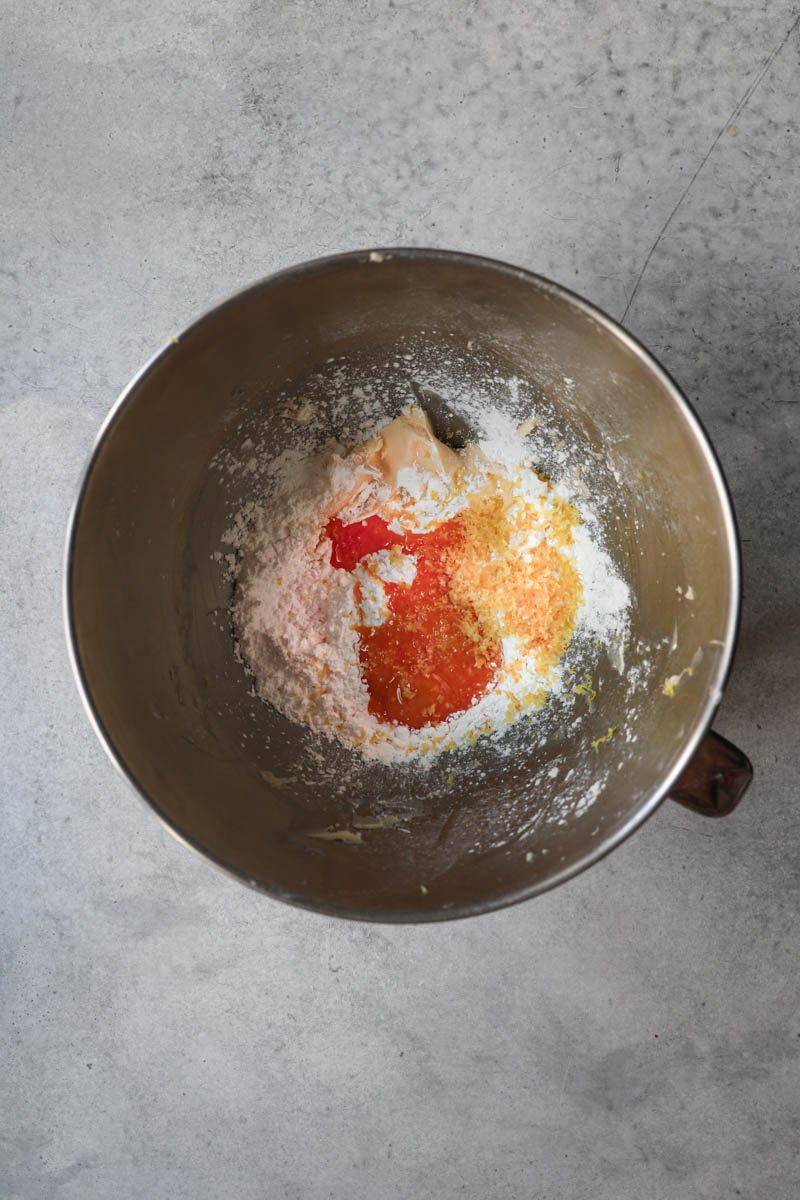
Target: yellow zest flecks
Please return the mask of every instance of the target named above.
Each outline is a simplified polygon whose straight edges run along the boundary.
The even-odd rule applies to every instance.
[[[327,830],[312,832],[307,834],[308,837],[323,841],[338,842],[349,844],[360,844],[363,840],[361,832],[347,829],[340,830]]]
[[[592,677],[589,673],[585,673],[581,682],[574,685],[573,690],[573,694],[577,696],[586,696],[588,704],[592,704],[597,696],[597,691],[593,687]]]
[[[284,777],[280,777],[267,770],[262,770],[260,773],[264,781],[276,787],[286,786],[297,781],[297,776]]]
[[[667,678],[662,685],[662,690],[663,694],[669,697],[674,696],[676,688],[681,681],[683,675],[692,676],[694,669],[690,666],[685,668],[679,673]]]
[[[581,579],[572,562],[559,550],[572,544],[572,530],[581,520],[573,504],[549,495],[546,507],[516,497],[506,482],[497,478],[492,490],[472,497],[463,517],[469,554],[454,556],[449,563],[452,597],[475,612],[479,625],[493,637],[516,636],[524,653],[536,652],[538,669],[545,670],[554,664],[565,649],[573,629],[582,593]],[[520,539],[530,538],[532,533],[542,539],[520,550]]]
[[[592,748],[596,751],[598,750],[600,745],[610,740],[616,732],[617,728],[616,726],[612,727],[609,727],[606,734],[591,742]]]

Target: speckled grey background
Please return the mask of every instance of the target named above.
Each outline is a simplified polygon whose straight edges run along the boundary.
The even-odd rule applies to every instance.
[[[369,1198],[534,1200],[791,1199],[800,1194],[798,939],[798,310],[799,89],[797,8],[790,3],[499,2],[169,3],[84,0],[56,6],[33,0],[0,13],[2,115],[0,514],[2,521],[2,1024],[6,1039],[0,1093],[0,1195],[4,1200]],[[583,292],[649,343],[694,399],[728,471],[744,538],[746,599],[739,656],[717,725],[753,756],[758,780],[733,819],[709,824],[670,803],[609,859],[556,893],[494,916],[433,928],[360,927],[286,909],[223,878],[170,839],[115,775],[88,726],[67,668],[59,614],[62,538],[74,486],[97,427],[119,388],[163,340],[231,289],[283,265],[327,252],[376,244],[430,244],[487,253],[533,268]]]

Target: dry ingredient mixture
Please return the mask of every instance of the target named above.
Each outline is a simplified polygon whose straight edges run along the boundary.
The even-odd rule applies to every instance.
[[[496,736],[564,687],[562,655],[576,630],[620,655],[630,597],[610,558],[565,490],[489,440],[455,452],[435,437],[423,409],[413,405],[353,449],[337,447],[297,465],[268,502],[239,521],[233,618],[239,655],[253,676],[256,693],[290,718],[383,762],[404,761],[471,744],[483,735]],[[521,426],[511,435],[522,439],[528,431]]]

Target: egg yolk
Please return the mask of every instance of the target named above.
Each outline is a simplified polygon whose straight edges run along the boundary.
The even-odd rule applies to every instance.
[[[363,557],[398,544],[416,559],[416,575],[411,583],[384,583],[388,615],[383,625],[358,627],[361,671],[369,692],[369,710],[379,721],[399,723],[413,729],[441,722],[469,708],[494,685],[503,657],[498,631],[480,618],[471,604],[453,592],[453,568],[469,551],[464,517],[457,516],[426,533],[395,533],[379,515],[364,520],[345,525],[337,518],[332,518],[324,529],[332,544],[331,565],[352,572]]]

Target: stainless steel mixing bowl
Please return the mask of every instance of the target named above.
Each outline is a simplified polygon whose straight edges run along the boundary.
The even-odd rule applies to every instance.
[[[224,302],[166,345],[125,390],[100,431],[69,523],[64,608],[71,659],[91,722],[115,765],[175,834],[214,863],[274,897],[335,915],[385,921],[432,920],[481,912],[538,894],[592,864],[634,830],[668,794],[711,814],[731,809],[750,778],[748,762],[709,730],[734,652],[739,604],[739,556],[731,503],[714,453],[689,403],[655,360],[627,333],[585,301],[547,280],[501,263],[442,251],[397,249],[347,254],[304,264],[265,279]],[[458,362],[463,384],[495,396],[497,378],[516,377],[522,386],[499,400],[521,421],[534,400],[564,435],[582,445],[603,487],[606,537],[636,599],[623,673],[599,650],[591,666],[598,699],[575,719],[558,705],[510,730],[500,749],[488,738],[425,769],[361,764],[356,755],[291,723],[251,694],[250,681],[231,651],[230,586],[218,562],[223,532],[237,506],[258,492],[251,475],[217,468],[251,436],[278,455],[294,437],[281,396],[316,388],[322,407],[331,377],[374,378],[392,412],[411,399],[409,387],[440,385],[445,362]],[[342,406],[327,413],[323,435],[342,433]],[[406,378],[404,351],[412,344],[415,379]]]

